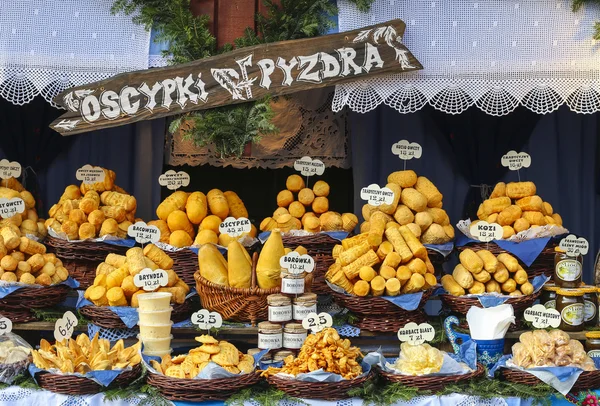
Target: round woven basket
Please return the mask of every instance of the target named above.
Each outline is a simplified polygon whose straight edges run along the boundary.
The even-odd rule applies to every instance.
[[[375,375],[373,368],[368,374],[358,378],[350,380],[343,380],[339,382],[308,382],[287,378],[279,377],[274,375],[267,378],[269,384],[274,386],[278,389],[293,397],[304,399],[337,400],[349,399],[348,391],[354,388],[359,387]]]
[[[478,363],[476,370],[470,373],[462,375],[440,376],[427,376],[429,375],[413,376],[405,375],[386,372],[378,368],[378,371],[381,377],[388,382],[401,384],[422,390],[439,391],[448,385],[466,381],[483,375],[485,371],[484,366]]]
[[[52,392],[69,395],[86,395],[95,394],[101,392],[104,388],[100,385],[92,380],[87,378],[73,375],[66,375],[54,374],[46,372],[41,372],[35,375],[39,386],[44,389]],[[109,388],[124,387],[128,385],[139,377],[142,371],[140,363],[130,370],[122,372],[109,386]]]
[[[454,296],[449,294],[441,294],[439,296],[445,308],[449,308],[452,312],[465,315],[471,307],[475,306],[483,309],[483,306],[479,300],[475,297]],[[535,302],[541,293],[541,290],[530,295],[517,296],[513,296],[504,302],[505,304],[509,304],[513,306],[515,314],[523,312]]]
[[[196,289],[200,297],[203,308],[211,311],[215,311],[222,315],[224,320],[229,320],[241,322],[251,322],[254,326],[259,320],[268,320],[268,309],[267,296],[273,294],[280,293],[280,286],[269,289],[262,289],[257,286],[256,277],[256,265],[258,254],[254,253],[252,259],[252,269],[251,288],[235,288],[219,285],[209,281],[200,275],[199,271],[194,274],[196,282]]]
[[[147,377],[147,383],[158,389],[162,396],[171,401],[179,401],[198,402],[218,400],[225,400],[237,392],[247,387],[259,383],[260,377],[257,373],[251,373],[229,378],[211,379],[185,379],[168,377],[161,374],[149,373]]]
[[[411,311],[405,310],[387,300],[380,297],[370,296],[362,297],[335,292],[330,289],[330,292],[335,300],[339,305],[348,309],[357,315],[362,316],[370,315],[380,317],[399,316],[403,316]],[[424,291],[420,302],[418,308],[422,308],[430,297],[434,289],[428,289],[430,290]]]
[[[177,274],[186,284],[191,285],[195,284],[194,274],[198,268],[198,255],[189,249],[183,249],[178,251],[172,252],[165,251],[166,254],[173,259],[173,268]]]
[[[574,393],[582,391],[592,390],[600,388],[600,370],[594,371],[583,371],[578,378],[571,390]],[[502,375],[504,379],[510,382],[534,386],[543,383],[543,382],[533,375],[526,372],[515,369],[502,368]]]
[[[93,306],[88,305],[79,309],[79,311],[83,316],[94,324],[103,328],[115,328],[126,329],[128,328],[119,317],[119,316],[107,307]],[[178,304],[174,305],[171,315],[171,320],[176,323],[187,319],[193,311],[189,298],[182,304]]]
[[[545,248],[541,252],[534,262],[529,266],[523,263],[518,257],[511,254],[518,260],[520,264],[526,271],[530,279],[531,278],[540,275],[552,276],[554,272],[554,261],[555,253],[554,248],[558,245],[553,240],[549,240]],[[456,247],[459,252],[463,251],[465,249],[469,248],[475,251],[480,250],[488,250],[497,256],[502,253],[510,253],[492,242],[488,243],[470,243],[466,246]]]
[[[85,289],[91,285],[95,277],[96,268],[106,257],[110,253],[124,255],[129,248],[100,242],[85,241],[73,242],[57,238],[51,236],[47,236],[44,242],[48,248],[48,252],[53,252],[63,262],[63,266],[69,271],[70,275],[80,283],[80,288]]]
[[[363,330],[381,333],[395,333],[409,322],[413,322],[419,324],[429,321],[427,315],[423,310],[416,310],[414,311],[406,312],[404,315],[376,316],[371,315],[363,317],[359,317],[358,321],[350,323],[350,324]]]
[[[55,285],[44,287],[25,287],[17,290],[0,299],[0,313],[5,312],[19,312],[24,310],[28,310],[32,308],[45,308],[54,306],[64,301],[71,288],[65,285]]]

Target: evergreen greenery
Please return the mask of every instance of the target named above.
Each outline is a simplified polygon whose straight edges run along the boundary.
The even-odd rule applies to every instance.
[[[298,398],[291,397],[285,393],[265,383],[261,383],[245,389],[238,392],[225,401],[225,406],[243,406],[245,402],[251,400],[261,406],[278,406],[281,401],[288,401],[288,403],[299,404],[307,404]]]
[[[351,3],[355,4],[358,10],[363,12],[367,12],[369,11],[372,4],[375,0],[347,0]]]

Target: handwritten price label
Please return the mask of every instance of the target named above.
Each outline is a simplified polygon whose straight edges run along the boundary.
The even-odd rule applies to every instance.
[[[184,171],[180,171],[168,170],[163,174],[159,176],[158,181],[160,185],[166,187],[170,190],[176,190],[181,187],[187,187],[190,183],[190,175]]]
[[[386,187],[381,188],[378,184],[371,184],[368,186],[362,188],[360,193],[361,199],[366,200],[369,205],[375,206],[379,206],[383,204],[389,205],[393,203],[395,196],[394,192],[390,189]]]
[[[105,173],[103,169],[99,167],[95,167],[91,165],[87,164],[80,168],[76,172],[76,179],[86,184],[92,184],[104,181],[105,177]]]
[[[134,276],[134,286],[141,288],[145,291],[153,291],[161,287],[167,286],[168,282],[168,275],[166,271],[159,269],[153,271],[149,268],[145,268]]]
[[[311,157],[305,156],[294,162],[294,169],[300,172],[302,176],[311,176],[316,175],[320,176],[323,175],[325,168],[325,164],[321,160],[317,159],[312,159]]]
[[[192,314],[191,319],[192,323],[198,326],[199,329],[204,330],[209,330],[213,328],[220,328],[223,322],[222,317],[219,313],[215,312],[210,312],[206,309],[202,309]]]
[[[582,255],[582,256],[587,254],[589,250],[589,244],[587,240],[583,237],[579,237],[579,238],[572,234],[571,234],[561,240],[559,244],[559,248],[564,251],[565,251],[568,256],[575,257]]]
[[[560,314],[556,309],[546,308],[541,304],[537,304],[532,307],[527,308],[524,313],[525,320],[531,322],[535,328],[544,329],[549,327],[558,328],[561,322],[561,318]]]
[[[402,160],[410,160],[414,158],[417,159],[421,158],[422,154],[422,148],[419,143],[414,142],[410,142],[407,140],[402,140],[398,142],[393,144],[391,149],[393,154],[398,156]]]
[[[11,332],[12,330],[13,325],[11,320],[5,317],[0,317],[0,335],[6,334]]]
[[[496,223],[488,223],[484,221],[480,221],[475,224],[471,225],[470,232],[472,236],[480,241],[484,242],[488,242],[494,240],[498,240],[502,238],[503,234],[503,227]]]
[[[515,171],[519,170],[524,167],[529,168],[531,164],[531,157],[528,153],[522,152],[517,152],[512,150],[502,156],[501,161],[502,166],[506,167],[510,170]]]
[[[299,253],[294,251],[287,254],[280,258],[280,265],[282,269],[287,269],[289,273],[294,274],[311,273],[314,269],[315,263],[313,258],[307,254],[300,255]]]
[[[398,338],[401,342],[407,342],[412,345],[419,345],[433,340],[435,336],[435,330],[430,324],[426,323],[422,323],[418,325],[414,322],[410,322],[403,327],[399,329],[397,334]]]
[[[0,217],[5,218],[9,218],[24,212],[26,207],[24,201],[20,198],[13,198],[9,199],[5,198],[0,198]]]
[[[15,161],[11,162],[6,159],[2,159],[0,162],[0,178],[5,179],[13,178],[17,178],[21,176],[22,168],[19,163]]]
[[[128,227],[128,235],[136,240],[135,241],[141,244],[150,243],[154,244],[160,240],[161,235],[160,231],[157,227],[152,225],[150,226],[143,222],[137,222]]]
[[[57,320],[55,324],[54,335],[55,341],[59,342],[65,339],[68,339],[72,337],[74,330],[78,323],[78,319],[70,310],[64,313],[63,317]]]
[[[251,223],[249,219],[242,217],[237,219],[233,217],[228,217],[224,220],[223,220],[219,226],[219,232],[222,234],[226,234],[232,237],[238,237],[242,235],[251,231]]]
[[[314,333],[319,332],[328,327],[332,327],[333,323],[332,317],[327,313],[322,312],[318,314],[316,313],[310,313],[302,320],[302,325],[306,330],[310,330]]]

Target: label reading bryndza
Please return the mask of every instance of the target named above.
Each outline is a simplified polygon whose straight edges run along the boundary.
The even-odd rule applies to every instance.
[[[582,270],[581,267],[581,263],[578,261],[570,259],[560,260],[556,265],[556,274],[561,280],[566,281],[574,281],[580,278]]]
[[[561,317],[564,322],[572,326],[578,326],[583,324],[584,310],[584,305],[580,303],[575,303],[566,306],[562,309],[561,313]]]

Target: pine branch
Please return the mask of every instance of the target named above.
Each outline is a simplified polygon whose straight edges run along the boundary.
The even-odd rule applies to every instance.
[[[352,3],[356,6],[359,11],[363,12],[367,12],[369,11],[371,6],[374,2],[376,0],[347,0]]]

